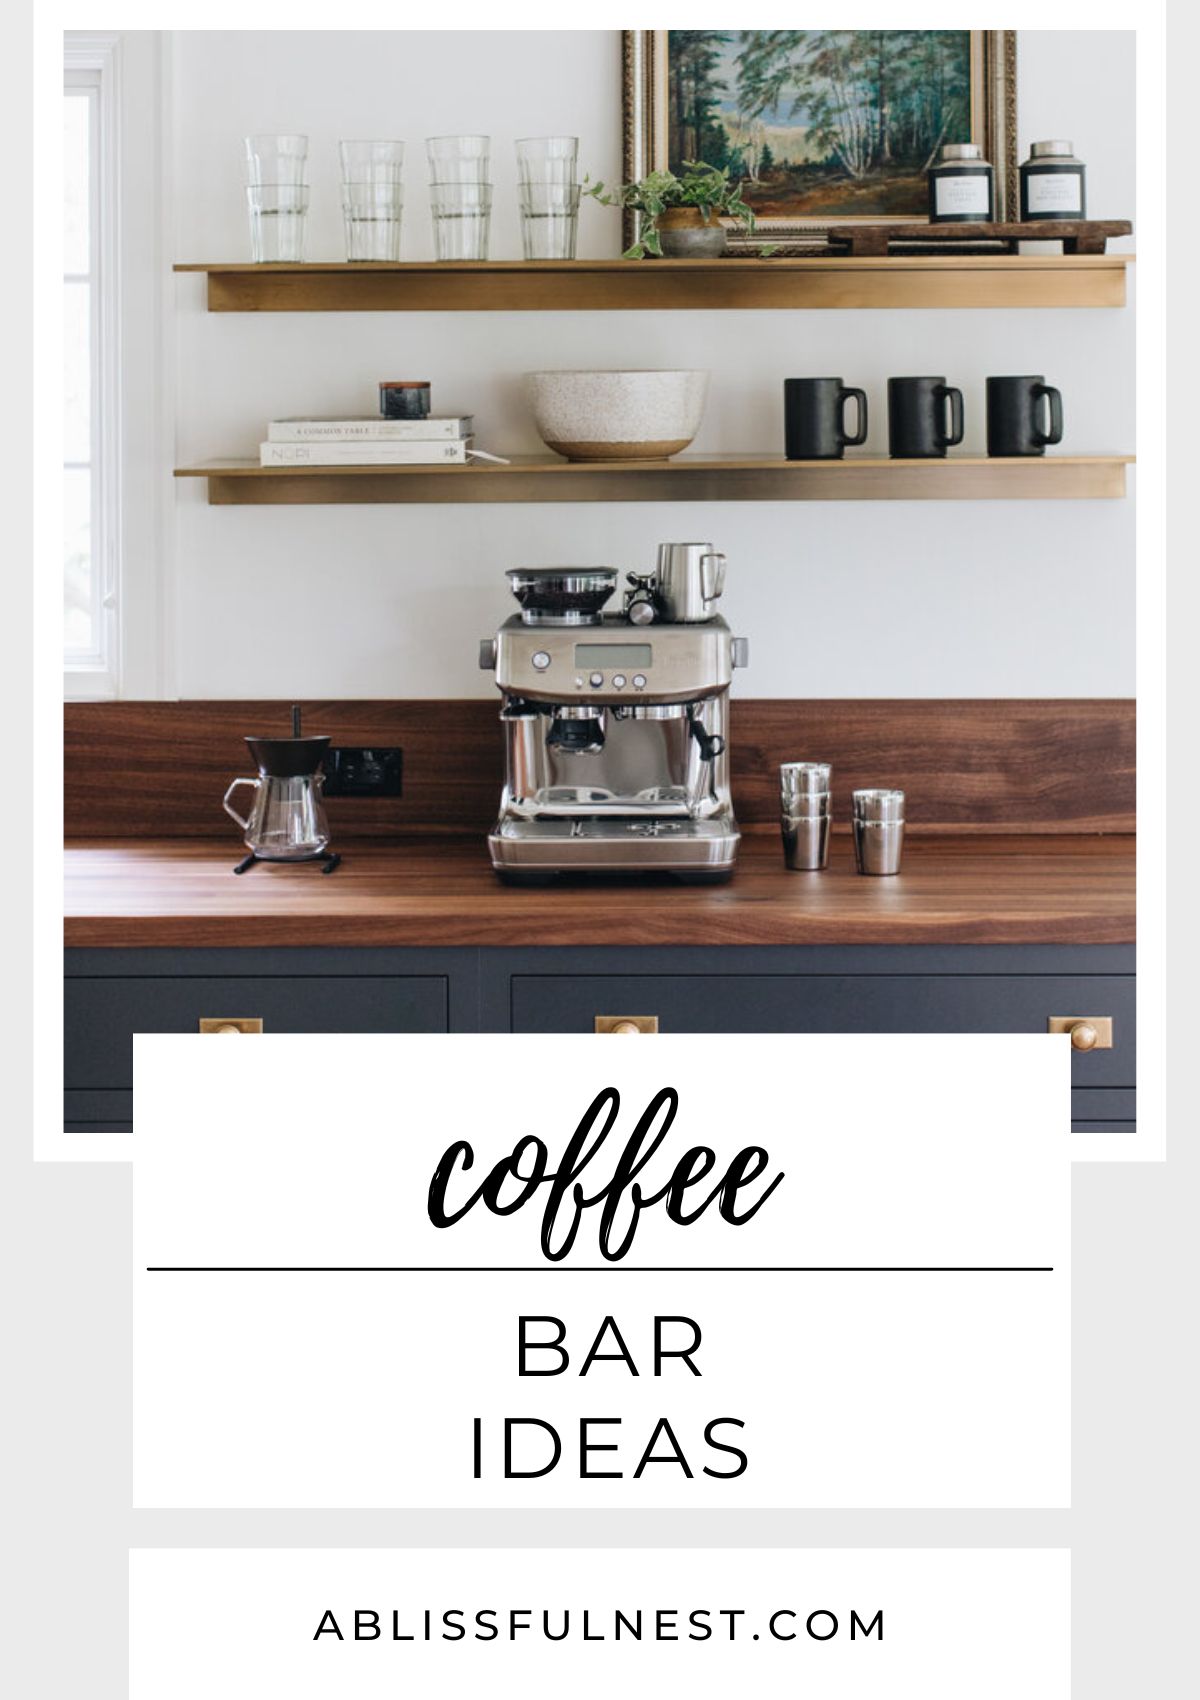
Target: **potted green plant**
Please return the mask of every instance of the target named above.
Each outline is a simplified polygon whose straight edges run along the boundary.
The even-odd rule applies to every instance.
[[[715,257],[727,251],[726,218],[748,232],[755,230],[755,215],[742,197],[740,186],[730,180],[729,171],[696,162],[685,162],[682,176],[667,170],[651,172],[637,182],[607,190],[603,182],[585,184],[585,192],[602,204],[632,210],[640,215],[637,239],[622,258],[667,257]]]

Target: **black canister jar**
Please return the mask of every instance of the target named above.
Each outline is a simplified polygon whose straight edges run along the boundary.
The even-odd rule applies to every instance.
[[[971,143],[944,144],[939,162],[928,171],[929,222],[992,222],[995,217],[994,172],[992,165],[983,159],[981,147]]]
[[[1031,143],[1030,156],[1020,167],[1020,217],[1023,222],[1082,220],[1086,218],[1086,165],[1073,156],[1073,144],[1066,139]]]

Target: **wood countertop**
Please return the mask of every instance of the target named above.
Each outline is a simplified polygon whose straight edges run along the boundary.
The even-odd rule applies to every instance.
[[[239,879],[231,873],[239,848],[234,841],[69,841],[65,854],[65,942],[68,947],[409,946],[570,946],[974,944],[1121,944],[1135,940],[1135,839],[1131,836],[910,836],[902,874],[882,880],[856,876],[849,837],[834,836],[828,870],[821,874],[792,874],[783,866],[777,834],[762,828],[746,834],[734,879],[718,886],[589,881],[535,888],[507,887],[491,871],[484,844],[475,836],[343,843],[341,868],[327,877],[314,865],[259,864]]]

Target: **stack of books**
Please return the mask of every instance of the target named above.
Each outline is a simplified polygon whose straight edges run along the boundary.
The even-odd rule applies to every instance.
[[[268,426],[268,440],[260,444],[260,464],[265,467],[297,466],[465,464],[471,452],[473,421],[472,415],[404,420],[375,417],[352,419],[320,419],[296,418],[273,421]]]

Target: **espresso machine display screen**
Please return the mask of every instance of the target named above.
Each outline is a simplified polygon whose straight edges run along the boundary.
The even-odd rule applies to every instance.
[[[574,653],[575,667],[584,669],[601,667],[624,668],[645,668],[652,664],[653,648],[648,644],[577,644]]]

